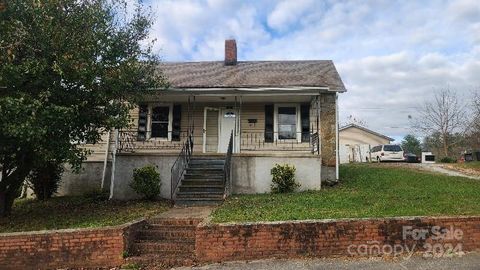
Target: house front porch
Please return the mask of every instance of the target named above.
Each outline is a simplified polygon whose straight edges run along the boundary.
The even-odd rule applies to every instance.
[[[321,154],[318,141],[319,137],[320,108],[316,105],[319,95],[299,95],[295,96],[287,95],[278,96],[212,95],[163,95],[150,98],[139,106],[132,114],[132,125],[127,129],[118,131],[118,152],[155,153],[178,153],[187,137],[191,137],[194,143],[194,154],[226,154],[228,139],[233,131],[233,153],[261,153],[266,154],[278,152],[292,152],[316,154]]]
[[[132,114],[132,125],[127,129],[116,131],[115,152],[111,196],[115,199],[131,199],[137,196],[128,186],[134,169],[149,164],[157,164],[162,180],[162,197],[178,200],[183,196],[205,195],[210,198],[215,197],[222,200],[231,193],[261,193],[270,191],[271,178],[270,170],[274,165],[287,163],[297,167],[297,179],[301,184],[301,190],[320,189],[326,163],[322,154],[322,134],[332,136],[331,132],[324,132],[333,126],[330,108],[322,105],[329,102],[335,105],[335,94],[314,91],[300,94],[279,90],[272,95],[268,93],[238,93],[234,90],[228,90],[229,94],[205,92],[201,94],[164,92],[144,100]],[[207,187],[198,186],[201,183],[210,183]],[[328,175],[332,176],[332,170],[327,167]]]

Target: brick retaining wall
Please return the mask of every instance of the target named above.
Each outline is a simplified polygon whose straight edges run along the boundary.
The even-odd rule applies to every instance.
[[[109,227],[94,229],[73,229],[50,231],[27,232],[15,233],[6,233],[0,234],[0,269],[38,269],[71,268],[79,268],[112,267],[122,265],[124,261],[123,256],[123,251],[126,250],[134,237],[138,227],[142,225],[144,221],[139,221],[119,226]]]
[[[195,253],[197,262],[215,262],[233,260],[247,260],[267,258],[291,258],[309,256],[315,257],[392,255],[388,247],[407,247],[417,252],[424,251],[435,244],[446,251],[451,247],[452,251],[469,251],[480,250],[480,217],[442,217],[434,218],[423,217],[419,218],[353,219],[250,223],[236,224],[216,224],[200,223],[195,229]],[[139,228],[144,226],[145,222],[141,221],[120,226],[95,229],[81,229],[23,233],[14,233],[0,234],[0,269],[34,269],[114,267],[124,263],[123,255],[135,238]],[[450,235],[444,235],[449,239],[437,239],[440,235],[431,230],[435,228],[439,230],[449,230]]]
[[[401,218],[305,221],[277,222],[234,224],[200,224],[196,233],[196,252],[197,260],[201,262],[216,262],[230,260],[249,260],[275,257],[280,258],[287,258],[309,256],[322,257],[345,256],[367,256],[392,255],[393,251],[389,248],[404,248],[403,252],[414,249],[416,252],[429,250],[430,244],[440,243],[437,247],[446,251],[452,246],[452,251],[471,251],[480,249],[480,217],[439,217],[437,218]],[[459,230],[464,234],[460,237],[441,240],[437,231],[432,232],[432,228],[440,229]],[[423,238],[420,234],[416,234],[416,240],[408,232],[423,232],[428,231]],[[407,237],[403,239],[405,228]]]

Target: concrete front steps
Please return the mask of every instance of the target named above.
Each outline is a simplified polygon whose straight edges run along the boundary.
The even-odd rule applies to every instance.
[[[153,218],[148,220],[146,225],[138,231],[136,238],[129,250],[129,257],[125,259],[128,264],[135,264],[140,266],[144,269],[166,268],[176,266],[189,266],[195,264],[195,227],[204,219],[200,218]]]
[[[175,199],[175,205],[186,206],[211,205],[218,205],[222,203],[225,197],[224,173],[225,157],[193,157],[190,162],[188,167],[177,191]]]

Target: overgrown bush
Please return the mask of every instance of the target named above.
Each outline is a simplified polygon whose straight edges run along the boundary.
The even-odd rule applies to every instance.
[[[44,164],[33,169],[28,178],[29,185],[32,189],[35,195],[38,200],[46,200],[52,197],[57,191],[59,187],[62,175],[64,171],[63,165],[53,161]]]
[[[272,180],[271,191],[274,193],[286,193],[295,191],[300,185],[297,181],[296,183],[295,174],[296,169],[293,165],[283,164],[285,165],[276,164],[271,170]]]
[[[455,163],[458,161],[454,158],[450,157],[444,157],[439,161],[442,163]]]
[[[133,180],[131,184],[130,183],[131,188],[144,198],[150,200],[154,200],[160,193],[161,184],[160,175],[156,170],[156,166],[152,165],[148,165],[141,168],[134,169],[133,174]]]

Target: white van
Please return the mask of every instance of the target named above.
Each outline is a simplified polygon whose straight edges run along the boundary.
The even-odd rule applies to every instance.
[[[380,145],[372,148],[370,152],[371,154],[372,161],[375,161],[379,162],[384,161],[404,161],[404,152],[401,146],[399,145]]]

